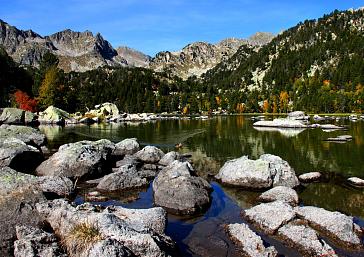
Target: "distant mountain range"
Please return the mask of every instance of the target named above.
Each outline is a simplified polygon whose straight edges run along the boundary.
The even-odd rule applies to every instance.
[[[248,39],[239,39],[231,38],[223,40],[217,44],[213,44],[202,42],[193,43],[188,45],[181,50],[176,52],[172,52],[164,51],[159,53],[153,58],[143,53],[128,47],[122,46],[114,49],[111,44],[98,33],[95,36],[91,31],[79,32],[75,32],[69,29],[44,37],[31,30],[23,31],[0,20],[0,43],[5,49],[8,54],[18,63],[24,65],[38,66],[40,61],[45,53],[49,51],[59,57],[59,67],[66,72],[74,71],[81,72],[94,69],[105,65],[114,66],[143,67],[152,69],[156,71],[166,71],[185,79],[191,76],[199,76],[219,63],[228,59],[243,45],[247,45],[251,48],[257,48],[269,42],[274,36],[270,33],[257,33]]]

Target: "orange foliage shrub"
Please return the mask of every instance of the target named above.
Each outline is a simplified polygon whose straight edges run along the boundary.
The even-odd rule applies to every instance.
[[[32,98],[28,96],[28,94],[20,90],[18,90],[14,93],[14,97],[18,108],[28,111],[35,112],[37,108],[37,100]]]

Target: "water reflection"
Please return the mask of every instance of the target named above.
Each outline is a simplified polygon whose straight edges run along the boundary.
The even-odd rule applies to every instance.
[[[306,130],[304,129],[282,128],[258,127],[254,127],[255,130],[262,132],[277,132],[284,136],[288,138],[293,137],[295,137],[302,132]]]

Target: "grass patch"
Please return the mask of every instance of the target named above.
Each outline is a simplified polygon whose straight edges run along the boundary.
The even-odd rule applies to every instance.
[[[64,238],[63,243],[68,253],[73,254],[80,253],[86,250],[91,246],[99,241],[103,239],[99,229],[97,225],[87,222],[83,222],[74,226]]]

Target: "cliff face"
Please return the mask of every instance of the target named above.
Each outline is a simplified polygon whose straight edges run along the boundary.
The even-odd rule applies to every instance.
[[[150,64],[150,68],[157,71],[166,71],[185,79],[191,76],[200,76],[204,73],[213,68],[218,64],[228,59],[235,54],[240,47],[244,45],[248,46],[252,48],[258,47],[267,43],[273,38],[273,35],[268,33],[257,33],[257,34],[248,39],[244,39],[228,38],[216,44],[212,44],[204,42],[197,42],[188,45],[181,50],[176,52],[172,52],[166,51],[158,53],[155,58],[153,58]]]

